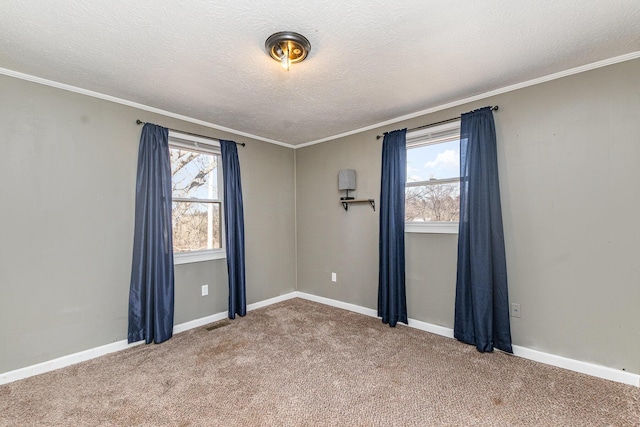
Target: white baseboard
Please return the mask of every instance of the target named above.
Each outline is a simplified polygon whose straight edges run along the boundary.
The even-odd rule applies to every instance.
[[[611,368],[604,366],[563,357],[519,346],[513,345],[514,355],[523,358],[604,379],[640,387],[640,375]],[[58,369],[138,345],[144,341],[128,344],[126,339],[112,343],[15,370],[0,374],[0,385]],[[344,302],[297,291],[248,305],[246,310],[250,311],[267,306],[296,297],[343,309],[372,317],[377,317],[376,310]],[[453,329],[413,319],[409,319],[408,326],[414,328],[453,339]],[[221,312],[213,315],[187,322],[174,326],[174,333],[178,333],[227,318],[227,312]]]
[[[437,325],[409,318],[408,321],[408,326],[413,328],[418,329],[438,335],[440,335],[449,338],[454,338],[454,330],[443,326]]]
[[[174,326],[173,333],[175,334],[202,326],[228,318],[228,312],[225,311],[201,318],[190,321]],[[255,303],[247,305],[247,311],[250,311],[290,299],[295,297],[294,292],[269,299]]]
[[[229,316],[227,312],[221,312],[208,316],[190,321],[174,326],[173,330],[173,334],[176,334],[182,332],[202,326],[225,319]]]
[[[366,315],[372,317],[377,317],[377,310],[367,308],[353,304],[315,295],[302,292],[296,291],[294,296],[311,301],[320,303],[331,306]]]
[[[605,379],[638,387],[640,387],[640,375],[600,365],[568,358],[514,345],[513,347],[514,355],[520,357],[553,366]],[[374,317],[378,317],[376,310],[371,309],[339,301],[300,292],[294,292],[297,297],[348,310]],[[409,319],[408,326],[414,328],[446,337],[450,338],[454,338],[454,333],[453,329],[413,319]]]
[[[521,346],[513,345],[514,355],[520,357],[545,364],[573,371],[600,378],[630,385],[640,388],[640,375],[592,363],[581,361],[547,353]]]
[[[44,362],[0,374],[0,385],[5,384],[82,362],[108,354],[136,346],[144,343],[144,341],[128,344],[127,339],[64,356]],[[226,311],[190,321],[174,326],[173,333],[175,334],[221,320],[228,318],[228,314]],[[266,306],[295,297],[295,292],[294,292],[255,303],[247,305],[247,311],[251,311]]]
[[[247,311],[250,311],[264,307],[280,302],[294,298],[298,295],[295,294],[298,292],[290,292],[290,293],[265,300],[251,304],[247,305]]]
[[[128,344],[127,340],[123,340],[90,349],[61,357],[44,362],[0,374],[0,385],[12,382],[65,367],[102,356],[111,353],[126,349],[144,343],[141,341],[136,343]]]

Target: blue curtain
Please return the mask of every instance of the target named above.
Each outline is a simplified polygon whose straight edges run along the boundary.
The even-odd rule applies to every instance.
[[[481,352],[489,352],[496,348],[512,354],[508,299],[506,262],[498,174],[496,139],[493,115],[490,106],[461,115],[460,163],[460,214],[455,309],[454,336],[460,341],[474,345]]]
[[[174,274],[172,236],[172,196],[170,154],[168,143],[168,129],[152,124],[144,124],[139,147],[136,186],[135,221],[133,257],[130,287],[128,325],[128,343],[144,339],[147,344],[151,342],[160,343],[172,337],[173,328],[174,306]]]
[[[406,154],[406,129],[385,133],[382,150],[382,168],[380,206],[379,244],[379,278],[378,301],[378,316],[382,318],[382,322],[394,327],[399,322],[408,323],[405,286],[405,261],[404,234],[405,212]]]
[[[236,314],[242,316],[246,314],[245,269],[245,252],[243,202],[240,167],[238,156],[236,142],[221,140],[221,152],[224,180],[224,214],[226,250],[229,285],[229,294],[228,317],[233,320]]]

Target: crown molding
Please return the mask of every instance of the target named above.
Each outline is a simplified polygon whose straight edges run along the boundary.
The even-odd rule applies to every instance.
[[[635,59],[640,57],[640,51],[636,51],[631,53],[599,61],[552,74],[523,82],[501,88],[434,107],[385,121],[339,134],[293,146],[296,149],[301,148],[333,140],[375,129],[439,111],[473,102],[509,92],[580,73],[607,66]]]
[[[409,114],[353,130],[300,144],[294,145],[229,128],[212,123],[171,112],[124,99],[81,88],[7,69],[0,67],[0,74],[96,98],[128,106],[142,110],[192,123],[206,127],[293,149],[298,149],[364,132],[440,111],[513,91],[603,67],[635,59],[640,58],[640,50],[626,54],[584,65],[494,90]]]
[[[19,72],[3,68],[0,68],[0,74],[52,87],[63,90],[96,98],[135,108],[157,114],[210,128],[261,141],[294,149],[293,145],[229,128],[212,123],[168,111],[124,99],[58,82]]]

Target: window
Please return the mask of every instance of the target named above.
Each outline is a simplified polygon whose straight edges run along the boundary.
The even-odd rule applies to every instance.
[[[172,212],[174,264],[178,264],[224,258],[222,222],[222,176],[219,146],[213,145],[211,141],[189,135],[169,132],[169,140],[171,165],[173,206]]]
[[[410,232],[443,233],[458,233],[458,227],[460,196],[460,122],[455,122],[414,132],[407,133],[407,180],[405,188],[405,231]]]

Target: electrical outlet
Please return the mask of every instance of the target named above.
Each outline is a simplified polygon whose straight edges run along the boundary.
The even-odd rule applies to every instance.
[[[522,317],[521,316],[521,308],[520,304],[512,303],[511,304],[511,317],[518,318]]]
[[[331,278],[332,282],[337,282],[337,274],[334,272],[331,273]]]
[[[208,295],[208,285],[202,285],[201,289],[201,293],[203,297],[204,296]]]

